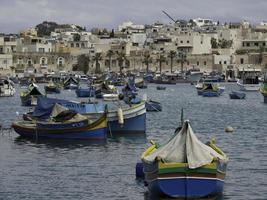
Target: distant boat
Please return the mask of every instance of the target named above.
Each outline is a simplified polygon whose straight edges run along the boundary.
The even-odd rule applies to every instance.
[[[67,139],[88,139],[92,140],[101,139],[106,139],[107,133],[107,117],[105,112],[100,117],[92,116],[90,119],[88,116],[84,116],[57,104],[55,104],[50,118],[45,121],[18,121],[13,123],[12,126],[16,132],[20,135],[24,137],[35,138],[51,138],[56,139],[54,138]]]
[[[263,95],[264,99],[264,103],[267,103],[267,73],[264,77],[263,83],[261,84],[260,89],[261,90],[259,90],[262,95]]]
[[[162,111],[162,106],[160,102],[149,100],[150,101],[146,101],[146,111],[150,112],[153,111],[157,112]]]
[[[78,98],[79,97],[94,97],[95,95],[95,89],[92,87],[88,87],[90,88],[79,88],[75,90],[75,92]]]
[[[233,91],[229,94],[231,100],[232,99],[245,99],[246,95],[245,93]]]
[[[47,94],[58,93],[60,93],[60,89],[58,85],[57,85],[52,81],[50,81],[46,86],[45,84],[44,89]]]
[[[219,87],[217,85],[210,83],[204,83],[204,85],[202,91],[202,96],[205,97],[217,97],[221,95],[223,93],[224,89],[225,88]]]
[[[14,95],[16,91],[15,88],[14,83],[9,79],[5,77],[0,77],[0,97],[10,97]]]
[[[259,76],[260,71],[259,71],[254,68],[253,69],[249,69],[243,70],[243,72],[241,76],[241,79],[238,79],[237,84],[241,91],[258,91],[260,87]]]
[[[217,97],[221,95],[224,92],[225,88],[225,87],[220,86],[218,80],[210,79],[205,79],[200,81],[199,81],[195,87],[196,87],[198,95],[200,95],[207,97]],[[204,92],[204,95],[203,94]]]
[[[63,83],[64,89],[69,89],[74,90],[78,88],[79,84],[78,80],[71,76]]]
[[[139,167],[143,167],[144,176],[144,180],[149,190],[153,195],[166,196],[172,198],[181,198],[185,199],[198,198],[202,198],[219,195],[223,192],[224,181],[226,174],[226,170],[228,161],[228,157],[216,146],[215,141],[212,140],[205,144],[203,143],[196,137],[188,120],[186,120],[180,130],[178,129],[168,142],[162,145],[152,142],[151,146],[145,150],[141,157],[143,166],[137,166]]]
[[[157,86],[156,89],[159,90],[166,90],[166,87],[162,86]]]
[[[37,97],[42,96],[44,95],[39,91],[39,90],[37,85],[33,83],[32,84],[31,83],[26,91],[22,91],[20,94],[21,104],[23,106],[32,106],[37,105]]]

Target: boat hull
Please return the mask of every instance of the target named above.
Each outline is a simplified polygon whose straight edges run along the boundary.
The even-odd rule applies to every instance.
[[[202,91],[202,96],[205,97],[216,97],[220,96],[220,92],[218,91]]]
[[[203,166],[199,168],[194,169],[190,169],[183,163],[173,163],[167,164],[159,162],[159,164],[155,163],[149,164],[143,163],[143,171],[145,174],[145,180],[151,193],[161,196],[167,196],[173,198],[200,198],[214,196],[222,193],[223,191],[224,181],[226,173],[227,163],[217,161],[207,165]]]
[[[243,84],[239,82],[237,82],[237,84],[240,90],[243,91],[258,91],[260,87],[260,85],[258,84]]]
[[[60,89],[57,87],[53,87],[45,86],[45,88],[44,88],[46,93],[50,94],[55,93],[60,93]]]
[[[59,125],[62,128],[51,127],[47,128],[32,124],[30,126],[26,124],[26,125],[18,123],[13,123],[12,126],[14,129],[20,136],[30,138],[48,138],[69,139],[80,139],[101,140],[106,139],[107,135],[107,121],[106,117],[101,117],[101,118],[92,124],[80,127],[78,126],[80,122],[76,122],[76,127],[69,128]]]
[[[143,114],[133,117],[126,119],[124,119],[124,124],[119,124],[118,120],[115,120],[109,119],[108,125],[109,123],[109,129],[111,130],[111,134],[123,135],[127,135],[144,134],[146,131],[146,113],[143,113]]]
[[[229,94],[230,99],[245,99],[246,94],[245,93],[241,93],[233,92]]]
[[[222,193],[224,185],[224,181],[217,179],[202,178],[178,177],[175,178],[171,177],[173,178],[161,179],[157,179],[151,182],[149,186],[149,190],[153,192],[153,194],[156,194],[160,196],[166,196],[174,198],[199,198],[211,196],[215,196]]]

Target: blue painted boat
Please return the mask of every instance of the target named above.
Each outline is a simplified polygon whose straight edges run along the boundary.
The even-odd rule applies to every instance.
[[[228,157],[216,145],[214,139],[205,144],[198,140],[192,129],[192,128],[188,120],[183,123],[182,128],[178,131],[175,132],[175,134],[168,142],[161,146],[153,141],[151,146],[142,154],[141,159],[144,166],[137,166],[138,174],[135,174],[141,177],[143,176],[138,168],[143,168],[145,182],[152,194],[174,198],[192,199],[195,198],[204,198],[218,195],[223,192],[224,181],[228,161]]]
[[[146,111],[145,102],[141,101],[140,103],[133,105],[126,105],[122,107],[122,113],[123,123],[119,123],[118,107],[111,104],[107,104],[108,114],[107,113],[108,120],[108,126],[110,134],[144,134],[146,130]],[[77,112],[84,115],[91,114],[103,113],[106,105],[99,103],[81,103],[58,99],[45,97],[39,97],[37,103],[37,105],[32,115],[27,118],[39,118],[46,119],[51,113],[52,108],[55,103],[57,103]]]
[[[230,99],[245,99],[246,95],[245,93],[233,91],[229,94]]]
[[[57,85],[52,81],[51,81],[46,85],[44,87],[45,93],[49,94],[56,93],[60,93],[60,89],[58,85]]]
[[[159,90],[166,90],[166,87],[162,86],[157,86],[156,89]]]
[[[12,126],[16,132],[20,135],[24,137],[33,138],[50,138],[73,139],[80,139],[101,140],[106,139],[107,133],[107,117],[105,112],[100,116],[96,118],[96,116],[84,116],[75,112],[68,110],[62,110],[62,106],[55,104],[53,110],[53,112],[49,120],[45,121],[23,121],[13,122]],[[59,111],[55,114],[55,110]]]
[[[160,102],[150,100],[146,102],[146,111],[150,112],[152,111],[157,112],[162,111],[162,106]]]
[[[75,90],[75,92],[78,98],[79,97],[94,97],[95,95],[95,89],[91,87],[89,88],[79,88]]]
[[[204,83],[203,85],[203,89],[201,91],[202,94],[200,94],[204,97],[217,97],[221,95],[224,91],[224,87],[217,87],[219,86],[212,83]]]

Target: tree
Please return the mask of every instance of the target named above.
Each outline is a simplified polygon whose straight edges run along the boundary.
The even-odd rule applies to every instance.
[[[157,61],[159,64],[160,73],[162,73],[162,63],[166,61],[166,59],[164,55],[160,54],[157,60]]]
[[[187,55],[185,51],[182,51],[178,52],[178,60],[177,61],[181,63],[181,72],[183,72],[183,67],[185,60],[186,62]]]
[[[213,38],[211,38],[211,45],[213,49],[217,49],[218,47],[217,39]]]
[[[107,54],[105,55],[108,57],[109,61],[109,71],[111,71],[111,67],[112,57],[114,54],[115,53],[111,50],[108,50]]]
[[[96,66],[95,71],[96,75],[97,74],[101,73],[100,64],[99,62],[102,58],[101,53],[95,53],[95,55],[94,55],[92,60],[94,61]]]
[[[125,53],[121,52],[120,52],[118,54],[117,52],[117,57],[119,68],[121,74],[122,72],[124,60],[125,62],[127,60],[126,57]]]
[[[144,59],[143,62],[146,66],[146,71],[148,74],[149,70],[149,64],[152,63],[152,58],[149,53],[147,53],[144,55]]]
[[[86,73],[87,75],[87,73],[89,69],[89,67],[90,59],[88,55],[82,54],[83,55],[79,55],[77,59],[77,65],[73,67],[73,70],[76,71],[83,71],[85,75]]]
[[[73,41],[77,42],[80,41],[80,36],[81,38],[80,34],[76,33],[73,35]]]
[[[171,74],[173,70],[173,60],[176,56],[177,55],[176,51],[171,50],[168,55],[169,59],[170,57],[171,63]]]

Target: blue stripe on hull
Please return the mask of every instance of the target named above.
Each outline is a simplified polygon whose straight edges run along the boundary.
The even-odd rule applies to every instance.
[[[24,137],[37,138],[35,137],[42,138],[52,138],[71,139],[88,139],[95,140],[102,139],[100,140],[106,139],[107,135],[107,130],[106,128],[102,128],[100,129],[85,131],[84,131],[69,133],[49,133],[39,132],[39,134],[37,130],[37,135],[35,132],[29,131],[26,132],[25,130],[21,131],[17,129],[16,128],[16,132],[20,135]]]
[[[160,195],[162,195],[175,198],[197,198],[210,196],[214,196],[219,194],[222,193],[223,189],[224,182],[220,180],[216,179],[209,179],[189,178],[179,178],[175,179],[162,179],[158,180],[158,179],[153,181],[149,184],[149,188],[153,194]]]
[[[124,119],[124,124],[122,125],[117,122],[119,121],[109,121],[109,127],[111,130],[112,134],[144,134],[146,130],[146,113],[143,114],[132,118],[126,119]]]

